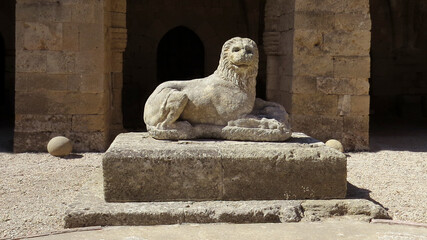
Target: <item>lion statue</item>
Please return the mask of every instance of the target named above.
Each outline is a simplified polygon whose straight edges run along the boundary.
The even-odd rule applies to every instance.
[[[144,119],[148,131],[153,138],[177,140],[181,139],[214,138],[233,140],[266,141],[284,141],[291,136],[287,113],[281,105],[255,98],[256,86],[256,78],[258,71],[258,51],[256,43],[252,39],[236,37],[229,40],[223,45],[217,70],[211,75],[204,78],[185,81],[170,81],[160,84],[150,96],[145,104],[144,113]]]

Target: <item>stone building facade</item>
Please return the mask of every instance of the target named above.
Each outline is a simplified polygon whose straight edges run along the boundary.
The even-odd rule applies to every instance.
[[[410,0],[407,20],[398,26],[401,6],[409,5],[401,0],[188,0],[18,0],[5,8],[14,9],[15,40],[8,49],[15,49],[14,64],[14,152],[44,151],[48,140],[57,135],[65,135],[74,141],[76,151],[104,151],[118,133],[133,130],[143,130],[142,115],[144,101],[155,87],[162,81],[163,66],[172,60],[160,61],[179,53],[179,47],[163,44],[184,38],[195,43],[185,47],[204,61],[199,67],[200,61],[187,61],[200,70],[196,73],[170,73],[173,77],[188,74],[210,75],[217,66],[221,45],[228,39],[235,36],[249,37],[258,42],[261,54],[257,93],[261,97],[281,103],[290,114],[293,130],[304,132],[323,141],[333,138],[340,140],[348,151],[369,149],[370,98],[374,95],[380,112],[382,102],[393,101],[383,95],[400,96],[402,92],[395,89],[395,93],[371,92],[376,84],[399,88],[383,82],[394,78],[397,83],[404,77],[408,78],[414,91],[409,91],[400,101],[413,101],[414,94],[422,109],[426,94],[426,36],[420,29],[413,29],[408,34],[404,29],[416,21],[419,28],[426,25],[426,4],[421,0]],[[418,59],[405,58],[410,53]],[[398,51],[399,61],[393,58]],[[2,33],[12,31],[0,29]]]

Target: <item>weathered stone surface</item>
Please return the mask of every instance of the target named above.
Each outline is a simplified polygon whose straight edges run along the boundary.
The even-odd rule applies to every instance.
[[[369,95],[369,79],[365,78],[358,79],[356,78],[328,78],[319,77],[317,80],[317,89],[321,92],[327,94],[351,95]]]
[[[103,161],[105,192],[105,200],[113,202],[136,201],[200,200],[212,200],[289,199],[318,199],[341,198],[345,197],[346,191],[346,156],[303,134],[294,134],[288,143],[264,143],[208,140],[202,141],[161,141],[153,139],[146,133],[128,133],[119,135],[106,153]]]
[[[94,226],[143,225],[155,225],[189,223],[217,223],[221,222],[234,223],[271,223],[286,222],[315,221],[337,216],[347,216],[364,220],[375,218],[389,218],[386,211],[368,200],[356,199],[330,200],[326,201],[318,200],[308,200],[304,201],[292,200],[246,201],[232,201],[174,202],[145,202],[109,203],[104,200],[102,188],[102,172],[99,171],[95,178],[90,180],[82,189],[81,194],[70,206],[65,215],[65,226],[68,228]]]
[[[263,100],[255,98],[256,77],[258,73],[258,50],[255,42],[247,38],[236,37],[226,41],[222,48],[219,65],[216,71],[208,77],[186,81],[172,81],[164,82],[155,89],[146,102],[144,110],[144,121],[151,136],[157,139],[170,139],[174,140],[181,139],[214,138],[233,140],[266,141],[284,141],[290,137],[291,133],[287,114],[283,107],[276,103],[267,102]]]
[[[69,139],[63,136],[58,136],[53,138],[48,142],[47,149],[50,154],[54,156],[61,157],[62,157],[66,156],[70,154],[72,150],[72,141]]]
[[[61,50],[62,46],[62,35],[63,27],[61,23],[35,23],[29,22],[24,24],[24,49],[29,50]]]
[[[362,199],[348,199],[344,200],[309,200],[302,202],[301,206],[304,210],[304,220],[315,221],[319,220],[322,218],[335,216],[354,215],[358,215],[362,216],[367,219],[389,219],[390,217],[385,209],[378,205],[372,202]]]
[[[364,57],[334,57],[333,65],[334,67],[334,77],[341,78],[369,78],[370,76],[370,59],[369,55]]]

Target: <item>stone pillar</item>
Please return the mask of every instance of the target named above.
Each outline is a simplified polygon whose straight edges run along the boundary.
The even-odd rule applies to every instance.
[[[110,134],[109,139],[110,142],[120,133],[124,131],[123,126],[122,101],[123,75],[123,54],[127,45],[126,13],[127,9],[126,0],[108,0],[105,9],[108,22],[106,20],[106,27],[108,34],[106,37],[106,51],[109,56],[106,60],[106,70],[107,78],[110,78],[111,84],[110,108],[111,108]]]
[[[266,92],[267,100],[275,101],[282,104],[290,114],[292,110],[292,96],[290,87],[292,80],[292,65],[293,53],[292,49],[293,43],[293,34],[294,30],[292,25],[294,14],[294,0],[267,0],[265,10],[265,21],[264,44],[264,49],[267,56],[267,75]]]
[[[268,55],[267,95],[269,99],[282,103],[291,115],[293,131],[301,131],[323,141],[333,138],[341,140],[347,150],[361,150],[369,148],[369,84],[368,80],[370,76],[370,36],[371,22],[369,12],[369,0],[271,0],[266,6],[266,26],[265,41],[270,43],[272,50]]]
[[[33,151],[46,151],[46,145],[49,139],[58,135],[63,135],[70,138],[74,143],[74,151],[101,151],[106,149],[108,142],[108,127],[109,117],[108,112],[109,87],[105,75],[105,58],[104,1],[95,0],[79,1],[57,0],[17,0],[16,11],[16,80],[15,109],[16,113],[14,143],[14,152]]]

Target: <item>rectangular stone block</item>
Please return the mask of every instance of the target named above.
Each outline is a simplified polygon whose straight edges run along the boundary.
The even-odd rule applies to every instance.
[[[106,116],[104,115],[74,115],[73,114],[71,123],[72,129],[72,131],[79,132],[90,132],[101,131],[105,130],[106,124]]]
[[[293,114],[304,114],[308,113],[311,115],[324,115],[333,116],[337,115],[338,103],[338,95],[329,95],[320,93],[312,94],[299,93],[293,95],[292,99],[293,107]]]
[[[316,199],[345,198],[346,192],[346,156],[303,134],[294,134],[291,141],[280,143],[231,141],[214,140],[192,141],[164,141],[152,139],[147,133],[126,133],[118,136],[103,157],[104,187],[105,199],[110,202],[144,201],[207,200]]]
[[[343,31],[332,31],[328,33],[323,34],[324,44],[324,49],[332,55],[347,56],[369,56],[369,54],[371,43],[371,32],[368,30],[361,31],[353,31],[349,32]]]
[[[105,84],[104,85],[105,77],[103,74],[99,73],[95,73],[91,74],[78,74],[68,75],[68,79],[67,77],[68,83],[68,90],[76,92],[85,93],[100,93],[104,92]]]
[[[327,30],[331,30],[334,26],[334,14],[331,12],[316,12],[312,11],[314,12],[295,12],[294,24],[294,28],[299,30],[302,29],[306,29]]]
[[[18,51],[17,49],[16,56],[16,72],[45,72],[47,67],[47,59],[46,52],[44,51]]]
[[[343,122],[342,117],[336,116],[329,116],[311,115],[306,113],[304,114],[294,114],[290,117],[292,117],[292,129],[295,131],[299,131],[304,132],[324,142],[330,139],[334,139],[341,140],[343,132]]]
[[[79,25],[75,23],[64,23],[63,26],[63,35],[62,50],[69,51],[77,52],[79,49],[79,35],[80,37],[79,30]]]
[[[76,62],[76,54],[71,52],[53,51],[49,51],[47,54],[47,72],[52,73],[71,73],[75,72]]]
[[[15,131],[20,132],[66,132],[71,130],[71,115],[43,115],[21,114],[16,114],[15,117]]]
[[[293,71],[294,75],[305,76],[313,76],[320,77],[318,76],[331,77],[334,75],[334,61],[332,56],[323,56],[321,55],[317,56],[313,56],[307,55],[305,51],[299,52],[295,45],[294,48],[295,52],[294,56]]]
[[[369,79],[365,78],[326,78],[318,77],[317,80],[317,89],[321,92],[327,94],[350,95],[369,95]]]
[[[62,50],[62,44],[63,34],[62,36],[63,27],[61,23],[49,23],[29,22],[25,22],[24,25],[24,49],[29,50]]]
[[[316,83],[316,79],[315,77],[303,76],[296,76],[293,78],[292,85],[292,93],[314,94],[317,92]]]
[[[349,32],[357,30],[371,30],[371,21],[370,16],[369,14],[359,13],[337,13],[339,14],[335,14],[335,29],[340,30],[348,31]]]
[[[369,78],[370,76],[370,59],[369,55],[364,57],[334,57],[333,63],[334,73],[334,77],[342,78]]]
[[[295,11],[325,11],[338,13],[342,12],[349,13],[369,13],[369,0],[352,0],[348,1],[326,0],[296,0],[295,3]]]

